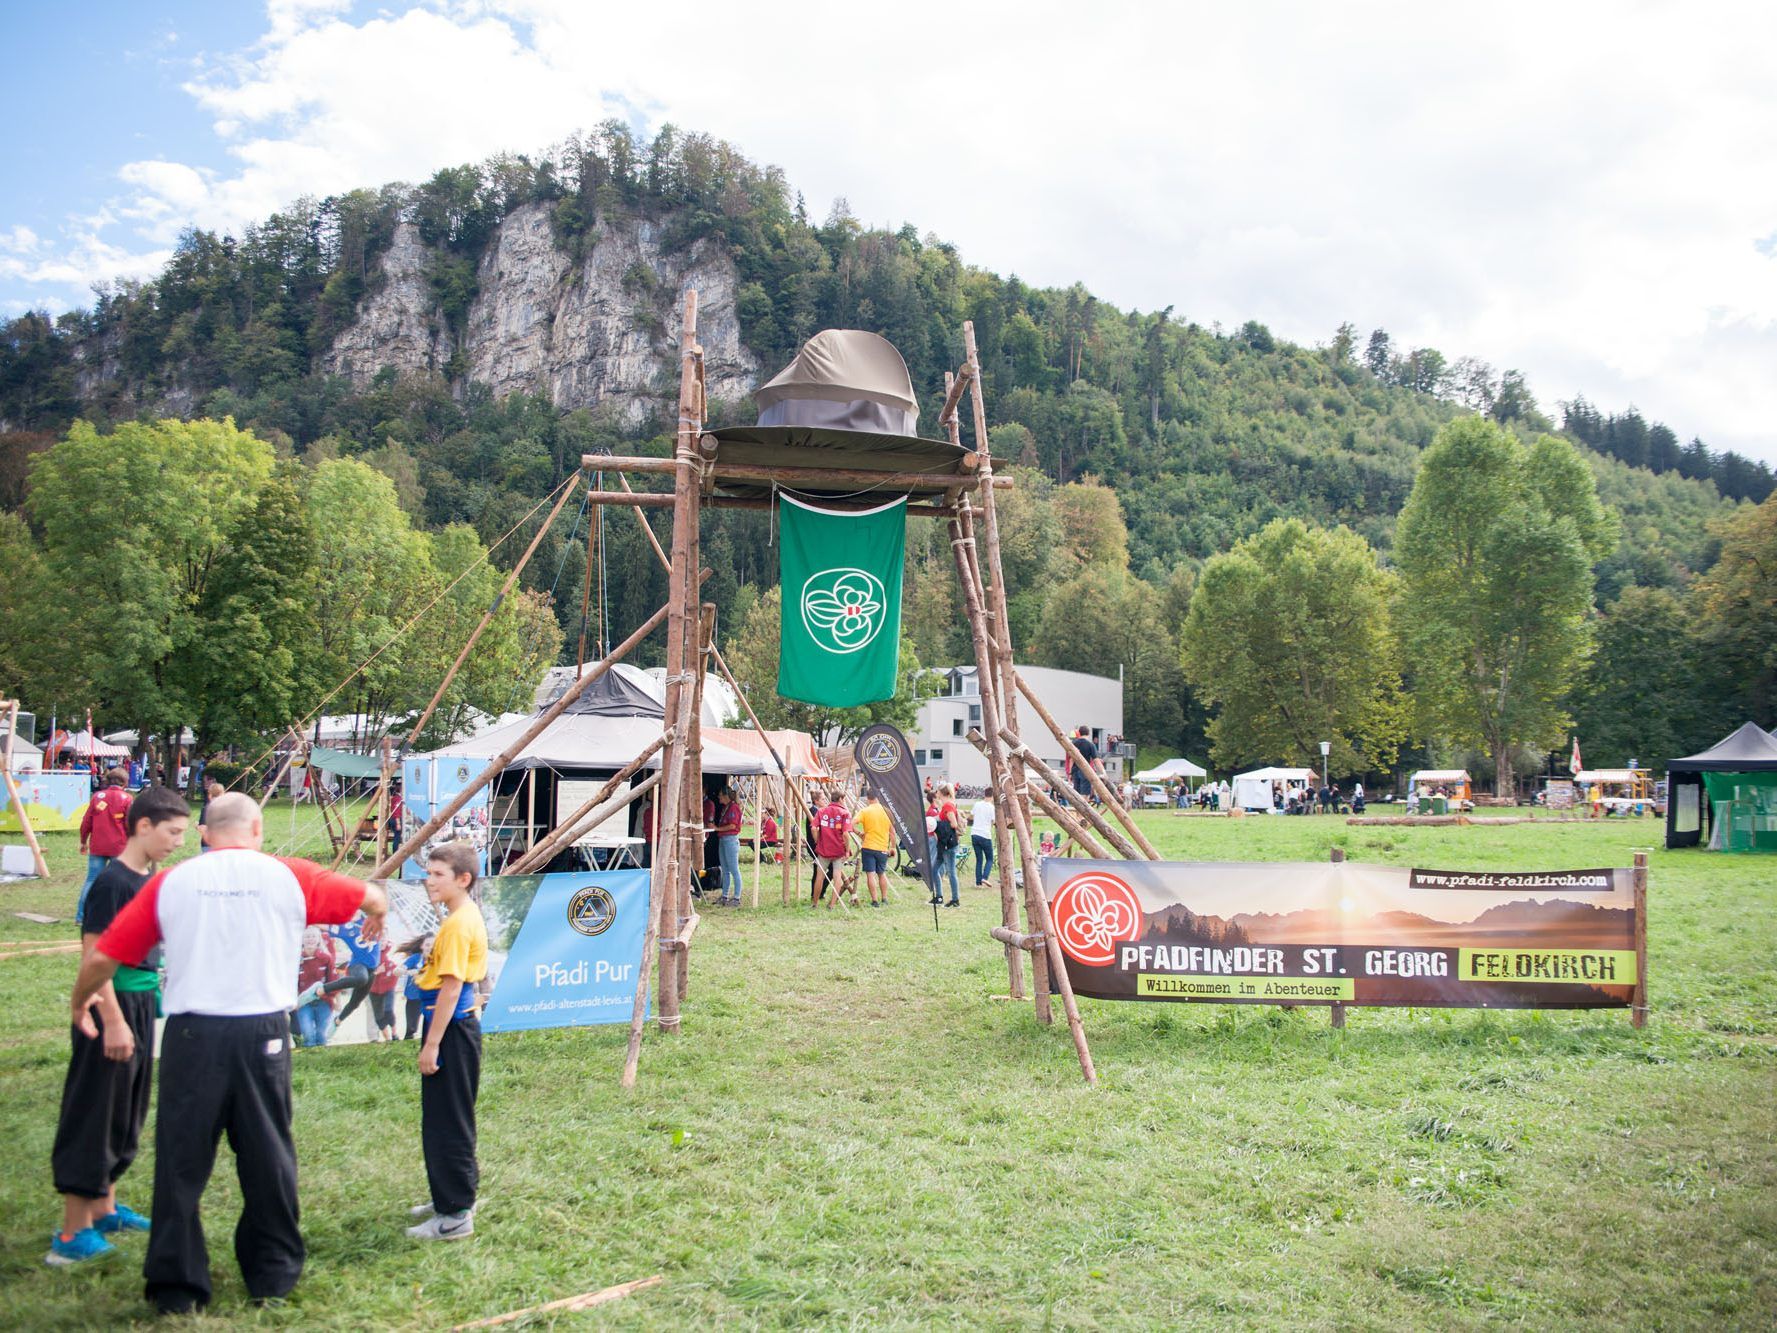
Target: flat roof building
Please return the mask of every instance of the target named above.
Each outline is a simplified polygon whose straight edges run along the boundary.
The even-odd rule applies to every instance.
[[[981,703],[975,666],[931,669],[941,682],[940,693],[921,704],[915,728],[909,738],[920,777],[952,782],[960,787],[986,789],[989,780],[987,758],[968,740],[969,729],[981,726]],[[1107,779],[1121,781],[1126,765],[1111,748],[1123,739],[1123,683],[1121,679],[1056,669],[1019,665],[1016,669],[1055,719],[1071,736],[1079,725],[1086,726],[1105,763]],[[1021,739],[1054,770],[1061,771],[1064,757],[1061,746],[1028,703],[1020,698],[1019,716]]]

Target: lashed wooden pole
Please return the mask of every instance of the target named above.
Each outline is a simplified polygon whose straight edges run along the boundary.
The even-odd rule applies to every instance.
[[[1077,799],[1077,795],[1059,772],[1050,767],[1019,738],[1006,733],[1004,737],[1009,751],[1033,772],[1046,781],[1055,792]],[[1134,860],[1146,859],[1121,834],[1117,828],[1087,802],[1079,801],[1076,808],[1095,831],[1115,848],[1118,857]]]
[[[534,740],[552,725],[580,695],[644,640],[666,618],[668,608],[663,606],[609,655],[576,681],[525,730],[517,740],[491,761],[484,769],[428,820],[393,853],[380,862],[368,878],[385,878],[395,871],[462,807],[492,781]]]
[[[569,478],[559,497],[517,562],[507,576],[493,601],[482,616],[401,746],[402,757],[410,751],[477,642],[489,625],[560,511],[581,482],[581,475],[577,473]]]
[[[992,486],[991,457],[978,353],[972,321],[964,322],[965,353],[970,367],[972,419],[977,453],[984,534],[993,582],[988,590],[998,645],[1001,652],[1003,714],[999,724],[1016,732],[1015,703],[1007,675],[1016,677],[1003,571],[1000,565],[999,538]],[[1034,852],[1027,796],[1019,802],[1017,829],[1025,880],[1027,912],[1034,933],[1041,933],[1046,941],[1049,979],[1059,993],[1085,1080],[1095,1084],[1096,1074],[1075,997],[1055,935]],[[1022,797],[1026,787],[1021,771],[1013,784]],[[1045,986],[1041,999],[1048,1000]],[[1045,955],[1033,953],[1033,960]]]
[[[613,776],[565,819],[558,821],[556,828],[532,847],[507,869],[507,873],[524,873],[536,865],[545,863],[561,850],[562,845],[578,836],[582,824],[588,822],[587,816],[611,797],[621,785],[642,768],[666,743],[671,733],[669,729],[652,742],[633,760]],[[630,798],[640,793],[640,787]]]
[[[1084,771],[1092,788],[1106,808],[1110,809],[1149,860],[1164,860],[1145,836],[1109,785],[1082,757],[1080,752],[1021,675],[1014,673],[1017,688],[1031,704],[1076,767]]]
[[[1093,836],[1070,812],[1055,801],[1038,785],[1027,788],[1036,805],[1079,845],[1099,859],[1120,859]],[[971,729],[967,738],[983,753],[987,753],[985,738],[979,729]]]

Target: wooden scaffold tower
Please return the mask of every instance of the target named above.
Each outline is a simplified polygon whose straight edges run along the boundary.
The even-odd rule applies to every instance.
[[[1002,923],[990,932],[1005,951],[1010,996],[1031,1001],[1040,1022],[1053,1022],[1051,994],[1059,996],[1084,1078],[1096,1081],[1093,1062],[1041,885],[1032,810],[1046,814],[1089,854],[1136,859],[1160,859],[1111,788],[1081,757],[1070,739],[1021,678],[1014,664],[994,493],[1012,484],[992,469],[979,358],[972,324],[963,324],[964,361],[947,379],[938,440],[885,431],[783,425],[706,429],[704,353],[697,339],[697,293],[687,292],[684,305],[677,426],[671,459],[586,454],[580,474],[564,486],[543,526],[553,520],[578,485],[585,505],[631,508],[670,578],[666,604],[594,663],[582,662],[579,676],[477,775],[380,862],[373,875],[393,874],[595,683],[663,624],[666,632],[664,730],[660,738],[510,868],[517,872],[538,868],[579,834],[646,794],[657,799],[648,918],[622,1078],[624,1087],[635,1083],[649,993],[661,1033],[680,1030],[698,918],[691,893],[703,841],[701,722],[703,683],[712,665],[728,681],[770,754],[786,797],[797,787],[784,758],[758,718],[715,644],[715,607],[702,599],[700,523],[704,509],[771,510],[780,494],[802,496],[832,511],[873,509],[886,498],[908,497],[907,514],[944,520],[974,644],[983,724],[970,737],[987,755],[993,796]],[[1031,751],[1020,731],[1021,698],[1092,785],[1099,807],[1073,799],[1072,786]],[[671,509],[670,555],[646,519],[647,509]],[[671,477],[671,492],[635,490],[631,476]],[[499,603],[497,599],[438,689],[441,695]],[[659,771],[635,788],[619,792],[621,781],[650,765]],[[973,445],[963,444],[961,411],[967,396]],[[592,488],[606,474],[615,474],[621,490]]]

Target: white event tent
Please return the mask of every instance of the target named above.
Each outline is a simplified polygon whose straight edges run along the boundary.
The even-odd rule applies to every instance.
[[[1179,779],[1198,779],[1207,776],[1206,769],[1184,758],[1172,758],[1155,767],[1134,774],[1135,781],[1144,782],[1163,782]]]
[[[1314,781],[1317,775],[1314,770],[1306,768],[1266,767],[1235,775],[1233,779],[1233,805],[1238,808],[1264,810],[1273,808],[1273,784],[1281,782],[1287,787],[1297,785],[1306,785]]]

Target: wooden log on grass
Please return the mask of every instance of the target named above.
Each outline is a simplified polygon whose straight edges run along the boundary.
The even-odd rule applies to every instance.
[[[517,1310],[480,1320],[454,1326],[452,1333],[464,1333],[468,1330],[496,1327],[538,1314],[571,1313],[590,1309],[664,1283],[664,1275],[657,1274],[646,1278],[624,1283],[587,1293]]]
[[[1045,937],[1039,933],[1023,933],[1000,926],[990,927],[989,933],[992,938],[1019,950],[1032,952],[1046,948]]]

